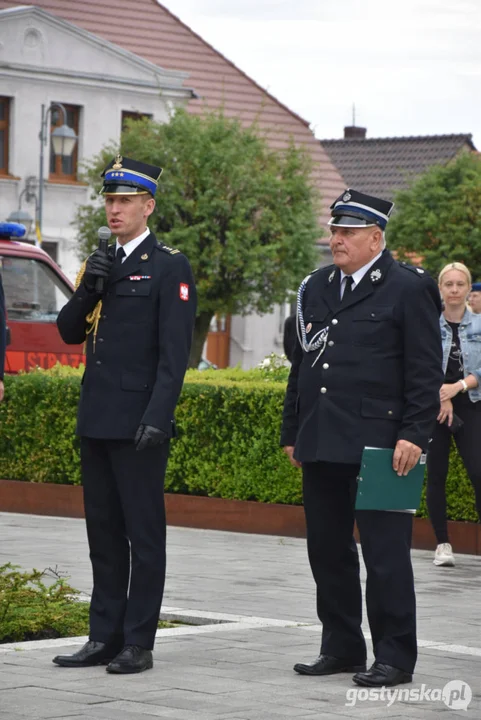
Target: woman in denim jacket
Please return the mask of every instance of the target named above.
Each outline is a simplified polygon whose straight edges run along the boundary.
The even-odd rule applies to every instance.
[[[454,566],[454,558],[447,529],[445,484],[449,465],[450,438],[453,433],[458,450],[474,488],[478,514],[481,518],[481,454],[480,450],[481,434],[481,315],[475,315],[467,309],[466,303],[471,287],[471,273],[464,264],[456,262],[445,266],[439,275],[439,287],[444,304],[444,310],[440,319],[443,350],[443,367],[445,374],[445,381],[440,390],[441,405],[437,423],[429,449],[427,461],[427,502],[430,519],[438,542],[434,560],[435,565]]]

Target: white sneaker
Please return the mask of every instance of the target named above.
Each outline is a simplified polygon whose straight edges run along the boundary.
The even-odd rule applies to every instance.
[[[450,543],[442,543],[437,546],[433,562],[437,566],[454,566],[455,562],[452,550],[452,547]]]

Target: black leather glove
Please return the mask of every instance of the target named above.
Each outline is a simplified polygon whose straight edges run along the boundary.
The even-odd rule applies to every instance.
[[[112,267],[113,261],[111,257],[101,250],[98,249],[90,255],[87,260],[83,281],[88,291],[92,291],[95,290],[96,282],[98,278],[107,278],[109,275]]]
[[[163,443],[167,437],[167,433],[153,426],[141,424],[136,433],[134,441],[137,451],[141,451],[148,447],[152,447]]]

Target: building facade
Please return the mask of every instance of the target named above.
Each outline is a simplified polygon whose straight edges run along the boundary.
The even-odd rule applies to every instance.
[[[5,220],[18,206],[35,215],[34,201],[27,205],[24,191],[28,181],[30,192],[38,197],[41,115],[43,106],[54,109],[46,116],[47,126],[43,171],[44,180],[42,238],[44,244],[68,276],[74,277],[79,265],[79,259],[76,253],[76,231],[72,224],[77,206],[89,202],[91,191],[81,178],[82,160],[93,157],[108,143],[118,143],[125,118],[147,115],[161,122],[166,121],[175,106],[186,103],[193,93],[186,85],[188,77],[186,72],[167,71],[120,48],[39,8],[26,7],[0,11],[0,27],[3,40],[0,50],[1,153],[0,158],[0,218]],[[78,139],[71,158],[54,157],[50,140],[50,130],[64,122],[63,113],[56,103],[65,106],[67,123],[76,133]],[[32,229],[28,239],[36,238]]]
[[[81,165],[111,141],[118,142],[124,117],[146,115],[163,122],[174,107],[184,103],[190,113],[201,113],[203,109],[222,106],[226,115],[238,117],[246,126],[255,121],[268,135],[269,143],[276,149],[286,147],[291,140],[307,149],[313,160],[313,182],[318,189],[321,200],[320,228],[326,223],[331,202],[344,188],[341,176],[312,132],[308,123],[276,99],[155,0],[119,0],[115,7],[103,0],[36,0],[35,5],[25,7],[15,0],[0,0],[0,28],[3,44],[0,50],[0,218],[5,218],[18,204],[29,178],[38,179],[39,131],[42,104],[63,103],[79,138],[72,161],[54,161],[47,146],[44,169],[43,236],[45,247],[58,261],[69,276],[74,276],[79,264],[76,252],[76,233],[72,223],[76,208],[90,200],[90,191],[81,181]],[[221,366],[239,364],[245,368],[253,367],[271,352],[282,353],[282,326],[290,308],[283,303],[269,314],[216,319],[212,325],[207,351],[209,359]],[[320,233],[319,248],[320,265],[330,261],[326,233]],[[55,112],[52,119],[57,124],[62,123],[61,113]],[[33,204],[26,208],[33,215]]]

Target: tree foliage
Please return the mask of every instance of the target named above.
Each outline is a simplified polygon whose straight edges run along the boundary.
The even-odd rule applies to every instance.
[[[424,265],[435,277],[446,263],[457,261],[465,263],[476,278],[481,278],[481,158],[473,153],[463,153],[450,163],[432,167],[406,190],[399,192],[395,199],[397,211],[389,224],[388,235],[389,246],[396,250],[400,259],[408,259],[414,255],[421,257]]]
[[[164,168],[156,198],[156,208],[149,224],[159,239],[186,254],[192,266],[197,285],[199,304],[196,325],[196,354],[199,354],[212,317],[216,313],[244,314],[270,312],[276,303],[284,302],[289,292],[296,288],[302,276],[314,266],[316,259],[315,241],[321,234],[317,219],[317,191],[312,187],[310,159],[305,151],[292,144],[282,151],[274,151],[255,126],[244,128],[238,120],[225,117],[221,110],[196,117],[180,109],[163,125],[148,119],[129,122],[122,135],[120,153]],[[107,221],[98,198],[101,170],[119,149],[110,145],[88,164],[87,177],[93,189],[92,199],[96,203],[79,208],[76,219],[82,258],[97,245],[96,230]]]

